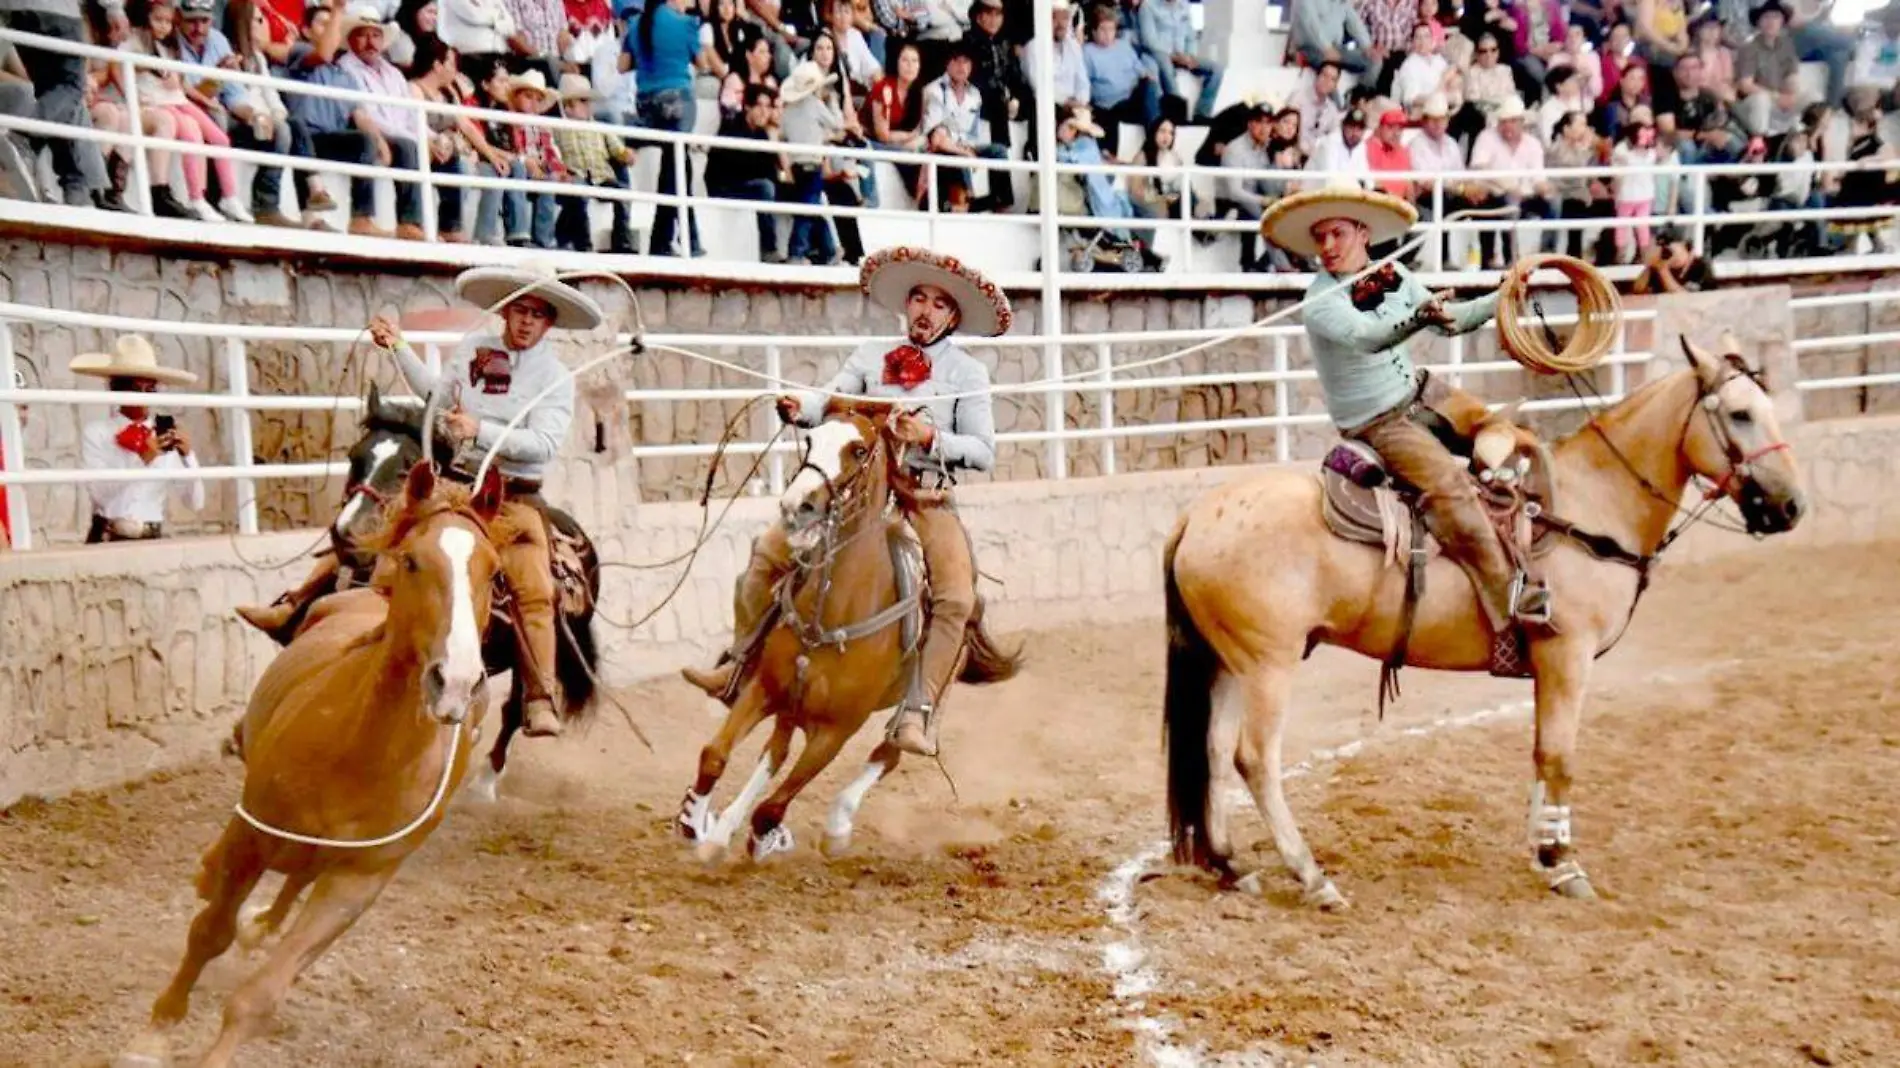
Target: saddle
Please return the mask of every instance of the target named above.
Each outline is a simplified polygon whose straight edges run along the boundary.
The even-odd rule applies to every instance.
[[[1407,582],[1399,637],[1386,663],[1380,698],[1381,717],[1387,696],[1397,696],[1396,673],[1403,664],[1417,604],[1423,595],[1427,563],[1444,550],[1428,529],[1417,490],[1395,478],[1372,447],[1355,440],[1342,440],[1330,450],[1320,465],[1323,521],[1336,537],[1381,549],[1389,566],[1406,568]],[[1544,443],[1526,446],[1501,427],[1496,431],[1481,431],[1477,441],[1463,440],[1451,451],[1470,460],[1476,493],[1522,583],[1541,579],[1539,561],[1552,549],[1551,529],[1534,521],[1554,508],[1553,457]],[[1509,626],[1493,637],[1489,673],[1500,677],[1529,678],[1528,639],[1521,626]]]

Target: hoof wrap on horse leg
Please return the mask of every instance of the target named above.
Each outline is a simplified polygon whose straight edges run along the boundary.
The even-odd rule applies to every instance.
[[[1596,894],[1581,864],[1572,857],[1572,836],[1569,805],[1545,804],[1546,784],[1540,780],[1533,787],[1530,809],[1530,832],[1534,869],[1546,877],[1549,888],[1561,896],[1581,900],[1595,899]]]
[[[111,1068],[170,1068],[170,1040],[168,1031],[154,1028],[143,1033],[124,1051],[113,1060]]]
[[[497,771],[490,763],[482,763],[469,779],[467,791],[473,799],[486,804],[493,804],[498,802],[498,787],[502,772]]]
[[[1348,910],[1349,903],[1330,878],[1323,878],[1319,884],[1306,890],[1303,895],[1303,903],[1328,912],[1338,912]]]
[[[891,748],[888,744],[872,754],[872,759],[853,781],[840,792],[827,819],[823,850],[827,856],[841,855],[848,849],[854,829],[855,817],[867,793],[887,772],[896,760],[896,752],[884,752]]]
[[[789,853],[794,849],[795,844],[792,832],[781,823],[772,827],[762,835],[755,832],[749,837],[748,848],[751,859],[755,862],[761,862],[776,854]]]
[[[697,841],[708,837],[711,832],[711,802],[709,796],[699,794],[689,789],[683,798],[677,820],[680,833],[687,841]]]

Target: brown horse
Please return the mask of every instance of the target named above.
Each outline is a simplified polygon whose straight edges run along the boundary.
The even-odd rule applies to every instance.
[[[252,947],[282,924],[306,887],[311,895],[266,963],[227,998],[222,1032],[201,1064],[226,1065],[241,1044],[263,1030],[297,977],[370,907],[406,858],[426,840],[447,812],[443,802],[465,775],[488,705],[481,648],[498,559],[486,532],[500,502],[498,478],[475,495],[436,480],[425,462],[410,470],[402,501],[380,542],[395,563],[389,598],[341,598],[278,654],[259,681],[235,737],[246,771],[240,808],[202,859],[197,889],[205,904],[192,922],[183,962],[152,1008],[150,1027],[116,1063],[123,1067],[167,1064],[171,1031],[187,1015],[190,995],[204,967],[239,937],[239,910],[266,871],[283,872],[285,882],[270,909],[244,922],[243,942]]]
[[[1164,726],[1172,839],[1176,860],[1205,866],[1233,883],[1232,841],[1214,776],[1236,767],[1270,826],[1279,853],[1314,905],[1338,908],[1345,900],[1308,851],[1282,790],[1281,739],[1295,669],[1321,641],[1384,659],[1399,638],[1405,572],[1387,568],[1379,550],[1335,537],[1323,523],[1319,483],[1310,471],[1274,470],[1212,490],[1184,513],[1166,547],[1164,569],[1169,640]],[[1708,500],[1726,497],[1738,503],[1751,534],[1792,530],[1803,511],[1798,472],[1757,372],[1732,350],[1716,359],[1685,341],[1690,367],[1647,384],[1554,446],[1555,502],[1588,522],[1572,524],[1547,513],[1537,519],[1557,540],[1543,564],[1555,607],[1552,631],[1532,634],[1527,657],[1535,683],[1535,777],[1531,802],[1532,849],[1553,890],[1574,898],[1594,895],[1573,850],[1570,821],[1571,762],[1592,662],[1620,638],[1647,582],[1650,565],[1669,542],[1685,489],[1696,475],[1714,482]],[[1440,670],[1483,671],[1489,666],[1492,638],[1468,579],[1449,560],[1432,560],[1404,662]]]
[[[783,824],[784,812],[799,792],[830,763],[875,710],[895,706],[905,690],[913,640],[927,629],[923,575],[898,573],[910,537],[903,518],[910,509],[949,505],[919,487],[902,462],[902,445],[889,434],[891,404],[831,402],[824,421],[808,435],[804,461],[780,501],[796,565],[780,592],[779,615],[719,731],[701,753],[697,778],[681,804],[680,829],[709,863],[722,856],[740,822],[750,819],[748,852],[755,861],[793,848],[792,834]],[[867,791],[898,764],[900,751],[887,740],[874,749],[865,768],[837,798],[826,825],[825,850],[833,854],[848,846],[856,813]],[[980,598],[968,624],[958,680],[975,685],[1003,681],[1017,673],[1019,655],[1000,651],[983,630]],[[736,744],[768,717],[776,726],[750,779],[729,807],[715,818],[710,797]],[[807,738],[798,760],[776,791],[759,803],[774,774],[785,764],[795,730]]]

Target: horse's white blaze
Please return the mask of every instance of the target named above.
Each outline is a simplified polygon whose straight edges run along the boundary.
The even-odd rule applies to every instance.
[[[472,584],[469,571],[477,541],[474,533],[462,527],[447,527],[438,534],[438,545],[449,561],[452,578],[450,627],[442,664],[445,702],[468,700],[485,676],[480,635],[475,616]]]
[[[886,771],[883,761],[868,763],[857,777],[840,792],[828,817],[826,828],[827,837],[840,843],[848,839],[853,830],[855,818],[866,794],[881,778]]]
[[[810,466],[801,469],[788,485],[781,502],[788,507],[796,504],[821,488],[827,480],[836,479],[843,471],[846,451],[851,445],[862,441],[862,436],[854,422],[839,421],[823,423],[809,432],[807,458]]]
[[[382,466],[398,453],[399,447],[394,440],[382,440],[371,446],[370,453],[372,461],[363,480],[363,485],[374,485]],[[335,530],[346,531],[352,526],[368,495],[359,492],[352,495],[335,522]]]

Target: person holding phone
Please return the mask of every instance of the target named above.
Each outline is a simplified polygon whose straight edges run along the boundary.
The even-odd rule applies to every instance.
[[[158,470],[198,467],[189,435],[167,414],[155,417],[145,399],[131,397],[113,413],[85,424],[82,433],[82,468],[90,470],[143,468]],[[162,536],[168,497],[177,496],[193,511],[202,510],[206,501],[202,480],[109,481],[85,483],[94,513],[85,543],[154,539]],[[197,381],[196,374],[160,365],[150,340],[136,334],[119,337],[110,353],[87,353],[74,358],[69,365],[71,373],[106,378],[112,391],[133,394],[153,394],[161,384],[190,385]]]

